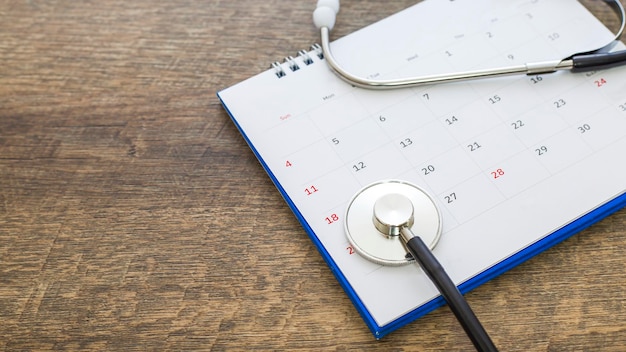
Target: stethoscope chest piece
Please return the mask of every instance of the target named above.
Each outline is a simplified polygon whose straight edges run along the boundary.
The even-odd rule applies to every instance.
[[[409,253],[401,237],[401,228],[407,228],[420,237],[429,248],[433,249],[440,237],[442,228],[442,222],[440,213],[433,199],[423,190],[417,186],[407,182],[395,180],[375,182],[357,192],[348,205],[345,218],[345,229],[348,240],[357,253],[370,260],[379,264],[397,266],[414,262],[413,258]]]

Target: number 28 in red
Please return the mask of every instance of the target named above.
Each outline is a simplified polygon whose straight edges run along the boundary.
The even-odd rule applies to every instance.
[[[504,176],[505,173],[504,172],[502,169],[498,169],[496,170],[491,172],[491,175],[493,179],[496,179],[502,176]]]

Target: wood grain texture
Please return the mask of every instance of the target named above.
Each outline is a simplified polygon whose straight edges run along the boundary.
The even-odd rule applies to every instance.
[[[189,0],[21,1],[0,0],[0,321],[0,348],[7,351],[48,350],[364,350],[468,351],[473,348],[446,306],[376,342],[221,106],[214,93],[266,69],[269,63],[319,41],[310,20],[315,1],[193,1]],[[623,351],[626,344],[626,211],[621,211],[467,295],[469,301],[502,351]],[[334,37],[342,36],[411,5],[412,1],[381,2],[371,0],[344,2]],[[598,11],[599,16],[610,18],[610,12]]]

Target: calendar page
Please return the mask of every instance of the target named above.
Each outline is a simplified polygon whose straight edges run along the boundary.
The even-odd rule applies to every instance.
[[[354,252],[344,232],[344,216],[348,203],[359,189],[377,180],[398,179],[415,183],[432,195],[443,217],[442,237],[433,252],[464,293],[624,206],[626,199],[626,67],[583,73],[563,72],[530,76],[512,76],[388,91],[373,91],[353,87],[333,75],[316,49],[217,93],[231,117],[377,338],[381,337],[444,303],[437,290],[417,265],[387,267],[370,262]],[[597,49],[614,36],[576,0],[431,0],[420,3],[330,44],[339,62],[349,71],[361,76],[381,79],[515,65],[522,63],[559,59],[581,51]]]

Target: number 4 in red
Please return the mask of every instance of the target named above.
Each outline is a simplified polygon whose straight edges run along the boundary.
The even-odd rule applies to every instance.
[[[285,164],[285,167],[291,167],[292,165],[292,164],[288,159]]]

